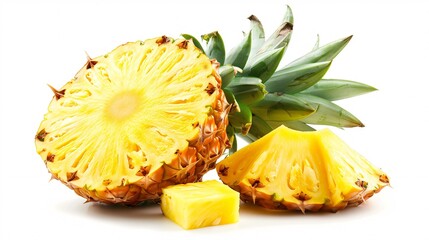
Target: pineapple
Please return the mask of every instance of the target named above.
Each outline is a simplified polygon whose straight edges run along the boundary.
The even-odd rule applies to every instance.
[[[279,66],[290,40],[293,29],[293,14],[288,6],[280,27],[267,40],[261,22],[253,15],[249,17],[251,28],[242,41],[226,55],[222,36],[217,31],[201,36],[206,43],[205,48],[193,35],[183,34],[183,39],[174,40],[165,36],[145,41],[132,42],[120,46],[108,54],[94,58],[88,57],[87,62],[74,78],[58,90],[52,87],[54,97],[35,137],[36,149],[44,161],[52,177],[59,180],[89,201],[109,203],[137,204],[146,200],[159,198],[163,187],[175,184],[199,181],[206,172],[214,167],[218,158],[230,147],[229,154],[237,150],[237,134],[255,141],[282,125],[302,131],[313,131],[312,123],[340,127],[363,127],[362,122],[349,112],[332,102],[338,100],[374,91],[373,87],[353,81],[323,78],[335,57],[347,45],[351,36],[319,47],[319,40],[309,53],[283,67]]]
[[[312,131],[316,130],[310,125],[328,125],[341,128],[346,127],[364,127],[363,123],[351,113],[334,103],[333,101],[368,93],[377,89],[368,85],[348,80],[322,78],[330,67],[333,60],[349,42],[352,36],[334,41],[323,46],[319,46],[319,38],[314,47],[309,53],[282,67],[279,66],[290,41],[294,26],[294,18],[289,5],[280,25],[271,36],[266,39],[264,29],[258,18],[253,15],[249,17],[250,23],[250,31],[245,34],[243,40],[227,54],[220,33],[214,32],[203,35],[202,39],[206,42],[205,48],[194,36],[187,34],[182,34],[185,38],[192,39],[195,44],[211,58],[217,59],[220,66],[219,72],[223,82],[222,87],[228,100],[232,105],[229,121],[228,133],[233,146],[229,153],[236,151],[236,134],[246,137],[250,142],[255,141],[279,126],[284,125],[290,128],[303,131]]]
[[[74,78],[58,90],[51,87],[55,94],[37,132],[35,139],[36,148],[53,178],[58,179],[88,201],[133,205],[147,200],[160,198],[162,188],[174,184],[200,181],[204,173],[214,168],[216,160],[223,154],[229,143],[226,132],[229,106],[221,89],[221,81],[215,65],[190,41],[183,39],[176,40],[165,36],[144,41],[130,42],[118,47],[108,54],[94,58],[88,58],[87,62]]]
[[[336,211],[353,206],[357,206],[389,184],[389,179],[383,171],[375,167],[362,156],[351,148],[338,137],[328,129],[310,132],[305,132],[293,130],[284,126],[280,126],[265,136],[241,149],[220,162],[216,168],[219,176],[223,182],[241,193],[242,201],[253,203],[269,209],[280,209],[309,211]]]
[[[239,193],[231,189],[227,186],[215,180],[211,180],[202,182],[183,184],[167,187],[163,189],[163,194],[161,197],[161,208],[164,215],[185,229],[192,229],[218,225],[234,223],[238,221],[239,217],[239,203],[240,205]]]

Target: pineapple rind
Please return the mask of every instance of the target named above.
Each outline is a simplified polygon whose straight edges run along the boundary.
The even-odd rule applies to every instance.
[[[40,126],[36,138],[36,148],[52,175],[89,201],[97,201],[109,203],[137,204],[146,200],[159,198],[162,188],[173,184],[199,181],[203,174],[214,167],[215,162],[229,145],[226,130],[229,106],[220,87],[221,81],[216,68],[206,56],[190,42],[180,39],[175,40],[163,37],[129,43],[120,46],[108,54],[92,59],[77,73],[74,79],[69,82],[56,93]]]
[[[337,211],[346,207],[357,206],[387,185],[390,185],[386,174],[374,166],[362,156],[348,146],[338,137],[328,129],[314,132],[300,132],[281,126],[260,139],[250,144],[217,164],[217,171],[222,181],[240,193],[243,201],[253,203],[271,209],[280,209],[308,211]]]
[[[239,218],[239,193],[231,189],[227,186],[215,180],[211,180],[202,182],[183,184],[168,187],[163,189],[163,194],[161,197],[161,208],[164,215],[185,229],[192,229],[218,225],[228,224],[237,222]]]

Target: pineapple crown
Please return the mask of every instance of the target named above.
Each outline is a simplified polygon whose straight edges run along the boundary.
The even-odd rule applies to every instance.
[[[291,40],[294,24],[294,18],[291,8],[287,6],[285,14],[279,27],[266,39],[263,25],[256,16],[252,15],[248,18],[250,22],[250,29],[244,36],[243,40],[226,54],[224,43],[222,38],[218,31],[202,35],[201,39],[205,42],[205,48],[196,37],[188,34],[181,34],[185,39],[192,40],[197,47],[209,57],[217,60],[220,64],[219,73],[222,79],[222,86],[228,101],[233,106],[229,116],[229,123],[228,132],[233,145],[230,153],[234,152],[237,147],[235,134],[239,134],[253,141],[262,137],[280,125],[284,125],[290,128],[303,131],[309,131],[316,130],[310,125],[328,125],[340,128],[349,127],[364,127],[363,123],[351,113],[333,102],[333,101],[352,97],[376,90],[374,87],[354,81],[339,79],[327,79],[323,78],[330,67],[333,60],[351,40],[351,36],[334,41],[322,46],[319,45],[319,35],[313,48],[310,52],[282,67],[278,67]]]

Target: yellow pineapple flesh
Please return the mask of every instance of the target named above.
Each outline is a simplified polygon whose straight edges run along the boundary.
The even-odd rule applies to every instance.
[[[343,208],[358,205],[390,183],[386,174],[374,166],[358,153],[352,149],[337,136],[328,129],[312,132],[301,132],[281,126],[265,136],[243,148],[219,163],[216,168],[220,177],[223,182],[241,193],[242,201],[254,203],[269,209],[307,210],[314,211],[322,210],[334,212]]]
[[[239,193],[233,190],[227,186],[215,180],[211,180],[202,182],[183,184],[168,187],[163,189],[163,194],[161,197],[161,208],[164,215],[185,229],[192,229],[218,225],[228,224],[238,222],[239,218],[239,206],[240,202]]]
[[[89,201],[96,201],[110,203],[136,204],[149,199],[158,199],[162,188],[174,184],[199,181],[204,173],[213,168],[216,161],[229,145],[226,133],[227,117],[229,106],[221,89],[221,80],[217,72],[217,67],[190,41],[183,39],[174,39],[163,37],[123,44],[107,54],[94,58],[89,58],[85,65],[74,78],[58,90],[52,88],[55,94],[41,123],[35,138],[36,148],[53,177],[59,180]]]

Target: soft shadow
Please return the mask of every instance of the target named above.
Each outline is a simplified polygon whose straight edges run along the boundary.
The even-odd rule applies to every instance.
[[[84,203],[84,201],[75,200],[71,201],[65,201],[57,204],[57,209],[60,211],[69,215],[73,215],[79,217],[92,219],[97,221],[110,222],[118,222],[129,225],[141,226],[148,225],[146,226],[158,225],[162,226],[171,224],[163,215],[159,204],[153,203],[147,203],[136,206],[110,205],[99,203]]]
[[[363,211],[367,211],[370,206],[366,206],[366,204],[362,204],[361,206],[355,207],[346,208],[337,212],[323,211],[314,212],[310,211],[305,211],[305,213],[298,211],[283,210],[267,209],[257,205],[241,203],[240,208],[240,215],[259,216],[282,217],[286,217],[290,218],[291,217],[296,218],[312,216],[313,217],[324,217],[322,218],[331,217],[337,217],[340,215],[346,215],[353,214],[357,211],[361,212]]]
[[[87,212],[90,215],[95,217],[121,219],[126,219],[130,220],[135,219],[141,220],[142,219],[151,219],[151,220],[164,218],[160,208],[159,204],[153,203],[147,203],[136,206],[111,205],[99,203],[87,203],[89,206]]]
[[[89,224],[94,224],[102,226],[116,226],[138,231],[143,229],[153,231],[179,233],[183,230],[182,229],[163,215],[159,204],[155,203],[146,203],[135,206],[111,205],[90,202],[85,204],[83,199],[75,199],[71,200],[58,202],[56,209],[67,215],[71,218],[77,218],[82,219],[82,223]]]

